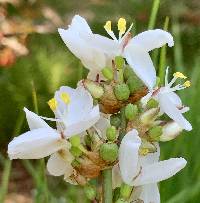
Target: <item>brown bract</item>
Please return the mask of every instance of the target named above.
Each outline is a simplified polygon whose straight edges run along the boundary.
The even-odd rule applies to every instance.
[[[117,113],[122,107],[129,103],[133,103],[133,104],[137,102],[144,96],[148,93],[148,89],[145,87],[140,90],[135,92],[136,93],[131,94],[128,100],[126,101],[121,101],[117,100],[114,94],[113,89],[113,88],[115,84],[114,83],[109,85],[104,85],[104,94],[101,98],[99,104],[100,104],[100,108],[101,112],[109,114]]]

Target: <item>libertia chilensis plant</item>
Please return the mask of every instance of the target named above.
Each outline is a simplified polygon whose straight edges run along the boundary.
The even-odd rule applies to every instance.
[[[48,105],[54,114],[54,118],[47,118],[36,114],[24,108],[30,131],[23,134],[13,139],[8,146],[8,152],[10,159],[38,159],[50,156],[47,163],[47,171],[54,176],[64,176],[64,180],[72,184],[83,186],[86,196],[91,202],[116,203],[140,202],[149,203],[160,203],[160,196],[157,183],[171,177],[184,168],[187,162],[184,158],[172,158],[163,161],[159,161],[160,151],[159,143],[173,140],[184,130],[189,131],[193,128],[183,115],[190,108],[183,105],[180,98],[175,92],[189,87],[190,82],[184,74],[179,72],[174,73],[172,81],[168,82],[168,73],[170,69],[166,67],[165,85],[161,86],[149,53],[153,49],[163,47],[166,43],[170,47],[174,46],[173,36],[169,33],[161,29],[149,30],[132,37],[130,33],[132,25],[127,29],[125,18],[119,18],[117,26],[119,32],[117,36],[112,30],[112,21],[107,21],[104,27],[110,38],[95,34],[91,30],[85,19],[80,16],[76,15],[67,29],[58,29],[59,34],[66,45],[75,56],[80,59],[83,64],[89,71],[88,77],[78,82],[76,89],[64,86],[55,92],[55,96],[49,100]],[[49,126],[45,120],[56,123],[56,130]],[[92,179],[99,179],[98,184],[91,184]],[[181,84],[174,85],[178,80]]]

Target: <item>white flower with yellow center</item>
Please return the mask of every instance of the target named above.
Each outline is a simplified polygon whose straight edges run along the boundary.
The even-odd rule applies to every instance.
[[[115,180],[118,180],[117,185],[114,185],[114,187],[118,186],[122,182],[134,187],[132,199],[133,200],[139,199],[144,201],[144,203],[149,203],[151,202],[156,203],[160,203],[160,196],[158,188],[157,183],[161,181],[169,178],[173,176],[182,169],[184,168],[187,162],[184,158],[173,158],[163,161],[159,161],[160,151],[159,146],[156,142],[155,145],[157,148],[157,152],[148,154],[144,156],[140,155],[139,151],[141,144],[141,139],[138,135],[138,132],[134,129],[127,133],[123,139],[120,146],[119,151],[119,167],[115,166],[113,177],[115,184]],[[139,194],[134,193],[136,189],[141,189]]]
[[[187,77],[181,73],[179,72],[174,73],[171,82],[168,82],[168,72],[169,68],[166,69],[165,82],[165,86],[154,90],[150,91],[150,93],[142,99],[142,104],[146,104],[148,100],[152,97],[158,101],[161,113],[165,113],[179,125],[184,129],[188,131],[192,130],[192,127],[190,123],[186,120],[182,114],[188,111],[190,107],[184,107],[180,98],[175,92],[175,91],[184,89],[190,87],[190,81],[188,80],[182,84],[178,84],[174,86],[173,85],[176,81],[178,79],[186,79]]]
[[[112,61],[115,57],[120,55],[124,57],[137,75],[151,90],[153,85],[151,81],[149,81],[147,75],[151,75],[154,79],[156,81],[155,69],[152,62],[148,52],[154,49],[162,46],[167,43],[170,47],[174,45],[173,38],[170,33],[163,30],[158,29],[146,31],[139,34],[132,38],[131,38],[129,30],[130,31],[132,27],[132,24],[126,32],[126,21],[123,17],[118,20],[118,26],[119,34],[117,38],[112,29],[112,25],[111,21],[107,21],[104,27],[107,32],[112,39],[93,33],[84,18],[77,15],[72,19],[72,22],[68,29],[58,29],[59,34],[67,46],[73,54],[81,60],[84,66],[90,70],[89,77],[94,79],[97,74],[100,74],[102,69],[106,66],[112,66]]]
[[[29,127],[31,130],[15,138],[9,143],[8,148],[8,154],[11,159],[39,159],[51,155],[49,161],[48,159],[47,168],[50,173],[55,176],[65,175],[65,179],[71,175],[73,171],[71,164],[73,157],[69,151],[71,146],[67,139],[74,135],[80,134],[89,128],[97,122],[100,116],[99,113],[99,106],[93,106],[93,100],[90,94],[83,88],[73,89],[69,87],[61,87],[60,90],[55,93],[55,98],[51,99],[48,103],[50,107],[55,113],[55,119],[48,119],[57,122],[57,130],[50,127],[41,117],[25,108],[24,109]]]

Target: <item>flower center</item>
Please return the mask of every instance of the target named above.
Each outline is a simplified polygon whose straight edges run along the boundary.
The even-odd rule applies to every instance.
[[[70,97],[68,93],[63,92],[63,94],[62,92],[60,96],[62,100],[65,104],[69,104],[71,100],[70,101]]]

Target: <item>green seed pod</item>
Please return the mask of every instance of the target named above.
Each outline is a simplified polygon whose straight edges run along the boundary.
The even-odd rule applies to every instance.
[[[124,59],[122,59],[124,58],[120,56],[116,56],[115,59],[115,63],[118,69],[122,69],[125,63]]]
[[[80,146],[81,142],[80,137],[77,135],[73,135],[75,136],[72,136],[69,140],[72,146],[76,147]]]
[[[106,132],[106,136],[109,141],[115,141],[116,139],[116,128],[113,126],[111,126],[107,128]]]
[[[110,119],[110,123],[111,125],[116,127],[117,129],[120,125],[121,123],[120,115],[118,114],[114,114],[112,115],[111,115]]]
[[[143,84],[140,79],[139,79],[135,76],[129,76],[127,82],[126,83],[128,86],[130,90],[131,94],[143,88],[144,85]]]
[[[161,134],[162,136],[162,127],[160,126],[155,126],[151,128],[148,132],[149,137],[153,140],[155,141],[159,141],[160,139]]]
[[[101,145],[100,148],[100,155],[102,159],[106,161],[113,162],[117,159],[118,155],[118,148],[117,144],[113,143],[105,143]]]
[[[138,113],[138,109],[137,105],[134,105],[130,103],[131,104],[128,104],[125,108],[125,115],[126,119],[131,120],[132,120],[136,117]]]
[[[84,188],[84,192],[87,198],[92,201],[93,200],[95,200],[97,193],[96,188],[94,186],[90,185],[86,185]]]
[[[77,147],[72,146],[70,149],[71,154],[75,157],[78,157],[82,155],[82,151]]]
[[[133,187],[128,185],[124,183],[121,185],[120,192],[120,197],[124,199],[128,199],[130,197]]]
[[[126,66],[124,70],[124,80],[127,81],[130,76],[135,76],[135,75],[132,68],[130,66]]]
[[[118,84],[114,87],[114,91],[115,95],[118,100],[127,100],[129,98],[130,92],[128,85],[127,85],[123,83],[124,84]]]
[[[111,68],[107,67],[106,67],[102,69],[102,73],[105,78],[109,80],[113,80],[114,76],[113,70]]]
[[[147,103],[147,105],[146,105],[148,109],[154,108],[158,107],[159,104],[158,101],[157,101],[153,98],[151,98]]]

